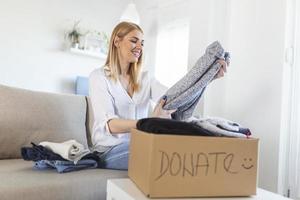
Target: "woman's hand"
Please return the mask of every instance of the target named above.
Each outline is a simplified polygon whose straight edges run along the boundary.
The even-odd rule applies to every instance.
[[[166,101],[166,99],[161,99],[159,103],[158,102],[154,109],[151,115],[151,117],[165,118],[169,118],[169,119],[171,118],[171,114],[176,111],[176,109],[174,110],[164,110],[163,107]]]
[[[220,59],[216,61],[221,65],[221,66],[220,70],[218,72],[215,76],[213,80],[223,77],[227,71],[227,66],[228,68],[229,63],[227,63],[224,59]]]

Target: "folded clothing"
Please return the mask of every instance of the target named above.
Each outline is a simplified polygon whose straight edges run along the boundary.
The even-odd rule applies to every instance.
[[[201,119],[194,118],[186,120],[186,121],[199,126],[203,128],[217,136],[237,137],[245,138],[251,135],[251,133],[250,129],[243,127],[239,124],[226,119],[214,117],[210,117],[206,118],[199,118]]]
[[[67,141],[62,143],[46,142],[48,141],[42,142],[39,145],[43,146],[57,154],[58,154],[64,158],[65,159],[70,161],[74,161],[74,163],[78,162],[82,157],[91,152],[90,151],[89,149],[85,149],[83,145],[74,140],[69,140]]]
[[[22,147],[21,150],[21,155],[24,160],[31,161],[35,161],[46,160],[53,161],[51,160],[58,161],[68,161],[58,154],[54,153],[53,151],[46,148],[46,147],[39,145],[37,145],[31,141],[32,147]],[[97,162],[98,163],[99,162],[99,158],[97,154],[97,152],[90,152],[82,157],[81,160],[93,160]],[[73,163],[75,162],[71,161],[69,162],[73,162]]]
[[[41,145],[37,145],[31,141],[32,147],[22,147],[21,150],[21,155],[23,159],[29,161],[48,160],[62,160],[66,161],[67,160],[63,158],[58,154],[57,154]]]
[[[52,168],[56,169],[58,173],[64,173],[68,172],[81,170],[84,169],[88,169],[97,168],[98,165],[96,161],[94,160],[87,159],[85,160],[79,160],[75,165],[73,161],[54,160],[40,160],[35,162],[35,168],[40,170]]]
[[[203,118],[199,119],[202,121],[206,121],[225,130],[232,131],[239,131],[239,124],[236,122],[235,122],[225,119],[218,117],[205,117],[207,118]],[[194,119],[196,119],[195,117]]]
[[[219,118],[204,118],[198,119],[193,117],[188,119],[185,121],[180,121],[171,119],[157,118],[146,118],[138,120],[137,125],[137,129],[143,131],[158,134],[183,135],[209,136],[230,137],[236,137],[245,138],[251,135],[250,129],[242,127],[238,123],[230,121],[225,119]]]
[[[188,135],[207,136],[215,136],[210,132],[195,124],[171,119],[157,118],[145,118],[143,119],[138,120],[137,125],[137,129],[142,131],[159,134],[184,135]]]

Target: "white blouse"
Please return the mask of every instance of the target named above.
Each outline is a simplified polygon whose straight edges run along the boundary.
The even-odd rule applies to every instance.
[[[166,92],[167,88],[154,79],[150,79],[148,72],[142,72],[140,79],[140,90],[134,93],[131,98],[119,81],[114,81],[106,76],[103,67],[96,69],[89,75],[89,93],[92,105],[94,116],[94,121],[92,139],[94,149],[100,152],[107,150],[111,146],[115,146],[130,138],[129,133],[121,134],[111,134],[107,124],[109,120],[114,118],[131,119],[137,120],[148,116],[150,103],[151,100],[156,103],[162,96]]]

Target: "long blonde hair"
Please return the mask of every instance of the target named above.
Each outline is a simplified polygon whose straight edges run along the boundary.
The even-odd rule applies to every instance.
[[[109,77],[116,81],[119,77],[119,75],[121,72],[121,68],[118,53],[117,48],[114,44],[114,41],[116,37],[118,37],[122,40],[128,33],[134,30],[137,30],[143,33],[142,29],[136,24],[129,22],[120,22],[114,29],[111,35],[108,54],[105,64],[105,69]],[[141,69],[142,61],[142,52],[138,60],[138,62],[134,63],[130,63],[128,74],[129,74],[131,82],[130,81],[130,86],[132,87],[134,92],[139,90],[140,86],[138,82],[139,74]]]

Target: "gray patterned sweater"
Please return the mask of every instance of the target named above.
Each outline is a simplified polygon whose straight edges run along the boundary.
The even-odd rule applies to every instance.
[[[178,120],[184,120],[192,116],[193,112],[203,93],[206,87],[213,79],[220,69],[221,65],[215,61],[219,59],[224,59],[229,63],[229,53],[224,51],[223,47],[221,45],[218,41],[215,41],[206,48],[204,55],[200,57],[191,70],[181,79],[169,89],[166,93],[167,100],[163,108],[167,110],[174,109],[178,109],[172,114],[172,118]]]

